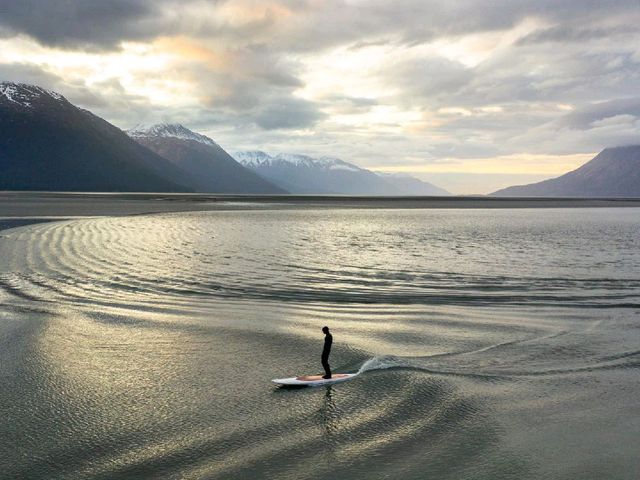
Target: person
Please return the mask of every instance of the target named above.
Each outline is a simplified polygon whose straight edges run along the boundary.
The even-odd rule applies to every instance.
[[[322,329],[322,331],[325,335],[324,345],[321,358],[322,365],[325,371],[325,375],[321,378],[326,379],[330,379],[332,376],[330,366],[328,360],[332,344],[332,335],[329,331],[329,327],[325,326]]]

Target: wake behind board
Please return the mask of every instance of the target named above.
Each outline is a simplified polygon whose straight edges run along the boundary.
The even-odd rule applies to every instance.
[[[347,381],[352,379],[358,375],[357,373],[340,374],[333,374],[330,379],[323,379],[321,375],[305,375],[296,377],[277,379],[273,379],[272,382],[280,385],[297,386],[319,386],[333,384]]]

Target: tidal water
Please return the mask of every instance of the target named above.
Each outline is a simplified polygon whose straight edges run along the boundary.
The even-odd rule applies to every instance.
[[[556,209],[450,210],[262,208],[253,210],[90,218],[51,222],[0,231],[0,478],[5,479],[561,479],[640,479],[640,209]],[[355,380],[326,388],[284,389],[271,384],[270,379],[319,372],[323,325],[330,326],[335,340],[330,363],[336,372],[362,372]]]

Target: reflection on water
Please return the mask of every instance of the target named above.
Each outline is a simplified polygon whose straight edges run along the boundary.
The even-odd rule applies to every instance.
[[[333,387],[330,385],[325,388],[325,400],[321,412],[321,421],[324,428],[326,437],[329,442],[335,432],[336,434],[338,430],[339,411],[336,408],[335,402],[333,398]]]
[[[321,210],[221,212],[72,220],[4,231],[0,246],[0,469],[9,478],[540,478],[631,478],[639,463],[634,447],[640,431],[637,421],[640,289],[640,217],[636,210]],[[339,371],[362,372],[353,382],[313,389],[274,389],[271,378],[321,371],[322,325],[330,324],[335,340],[331,364]]]

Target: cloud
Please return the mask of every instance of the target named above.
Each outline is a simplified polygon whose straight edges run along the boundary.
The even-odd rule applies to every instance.
[[[88,50],[118,50],[122,42],[147,41],[169,36],[182,36],[246,45],[266,42],[281,21],[302,10],[303,2],[239,0],[67,0],[62,4],[45,0],[27,0],[19,2],[0,0],[0,35],[7,36],[23,34],[35,39],[43,45]]]
[[[3,81],[8,81],[20,83],[25,83],[38,85],[50,90],[58,90],[63,81],[61,77],[45,71],[36,65],[30,64],[18,63],[4,64],[0,63],[0,79]]]
[[[517,41],[519,45],[527,45],[543,43],[556,43],[591,42],[595,40],[616,37],[622,35],[638,33],[632,25],[616,25],[596,28],[579,25],[570,26],[562,24],[547,28],[539,29]]]
[[[271,99],[268,103],[258,110],[251,118],[258,125],[263,128],[268,130],[277,129],[304,129],[312,126],[325,116],[314,104],[306,100],[289,97]]]
[[[333,112],[350,115],[354,114],[365,113],[369,111],[374,107],[380,103],[376,98],[360,97],[355,97],[347,95],[335,94],[328,95],[319,97],[324,107],[331,110]]]
[[[304,85],[296,75],[296,63],[279,57],[263,47],[257,46],[251,48],[221,49],[213,47],[201,47],[195,57],[191,51],[180,46],[176,52],[179,56],[174,68],[199,87],[198,91],[203,102],[212,106],[223,106],[240,110],[253,108],[261,102],[261,98],[273,96],[275,94],[283,95],[294,91]],[[206,52],[207,58],[200,58]]]
[[[104,48],[115,47],[124,39],[146,39],[158,34],[166,24],[158,13],[162,11],[161,2],[156,3],[145,0],[69,0],[62,5],[58,2],[31,0],[20,1],[2,0],[0,8],[0,25],[8,32],[27,34],[44,44],[66,46],[99,46]]]
[[[453,3],[434,0],[405,0],[394,2],[375,0],[364,2],[349,0],[329,0],[322,2],[310,0],[236,0],[232,1],[216,0],[68,0],[63,4],[44,0],[2,1],[0,5],[0,26],[11,32],[26,34],[48,45],[107,48],[116,48],[122,41],[147,40],[169,35],[224,39],[247,44],[270,43],[274,49],[284,51],[305,51],[321,49],[352,42],[363,43],[375,41],[384,36],[406,44],[418,44],[443,36],[466,35],[479,32],[508,30],[526,18],[536,17],[550,24],[572,23],[587,25],[596,20],[623,15],[632,18],[638,15],[636,0],[582,1],[560,0],[530,0],[515,2],[508,0],[494,0],[489,7],[483,0],[459,0]],[[560,33],[560,29],[547,31],[547,36]]]
[[[596,124],[611,118],[623,116],[628,116],[640,118],[640,97],[630,98],[614,99],[587,105],[564,116],[557,122],[559,126],[583,130],[591,128]]]
[[[640,13],[636,0],[548,0],[496,1],[389,0],[216,0],[68,0],[63,3],[38,0],[0,1],[0,78],[38,84],[59,91],[72,101],[125,128],[144,121],[178,121],[210,135],[231,149],[262,148],[268,150],[339,156],[367,167],[430,165],[444,158],[468,163],[504,157],[518,163],[518,155],[562,155],[591,153],[610,145],[638,142],[640,109],[637,87],[640,82]]]
[[[447,103],[440,99],[454,95],[473,80],[474,72],[458,62],[435,56],[412,58],[391,64],[389,68],[385,68],[390,82],[401,90],[401,96],[413,103],[418,99],[422,100],[425,104],[440,105]]]
[[[186,42],[182,40],[165,40],[160,46],[177,54],[177,59],[173,67],[188,82],[203,108],[215,110],[224,115],[232,125],[253,124],[267,130],[284,129],[304,129],[312,126],[325,117],[320,102],[313,101],[296,96],[296,91],[305,85],[297,75],[300,67],[297,62],[279,56],[262,45],[238,48],[223,48]]]
[[[4,64],[0,63],[0,80],[22,83],[34,84],[63,94],[71,103],[82,105],[86,108],[97,108],[104,107],[110,104],[112,100],[109,96],[100,95],[95,91],[86,87],[84,84],[76,82],[70,82],[59,76],[50,72],[44,70],[37,65],[22,63],[14,63]]]

